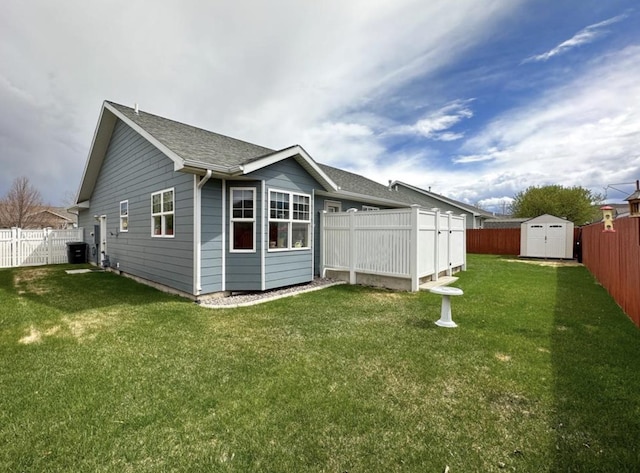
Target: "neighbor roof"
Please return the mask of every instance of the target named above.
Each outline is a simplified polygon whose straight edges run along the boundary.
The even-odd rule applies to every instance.
[[[398,189],[399,193],[403,195],[407,198],[414,192],[425,196],[459,208],[466,213],[487,218],[494,218],[493,214],[477,207],[464,203],[418,187],[399,181],[394,181],[391,185],[391,187],[399,186]],[[416,203],[420,204],[420,200]]]
[[[386,186],[360,175],[324,164],[319,164],[323,170],[338,186],[338,194],[358,200],[361,196],[373,197],[383,204],[404,206],[414,204],[415,201],[406,199],[398,193]]]

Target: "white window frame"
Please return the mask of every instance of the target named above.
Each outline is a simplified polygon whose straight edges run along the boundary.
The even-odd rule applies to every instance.
[[[381,209],[378,207],[366,205],[362,205],[362,211],[376,211]]]
[[[121,233],[128,232],[129,214],[129,200],[125,200],[120,202],[119,209],[119,218],[120,226],[119,230]],[[123,213],[123,203],[126,207],[125,213]],[[127,223],[123,225],[124,221]]]
[[[268,252],[299,251],[310,250],[312,243],[311,222],[313,201],[311,195],[299,192],[270,188],[268,192],[267,213],[268,211],[267,232],[267,238],[269,242]],[[272,193],[286,194],[290,197],[288,198],[289,206],[287,218],[272,218],[271,213]],[[287,225],[287,246],[281,248],[271,247],[270,234],[270,229],[271,223],[279,223]],[[303,197],[308,199],[308,218],[304,220],[298,219],[294,219],[294,196]],[[293,224],[307,224],[307,246],[296,247],[293,238]]]
[[[160,191],[154,192],[151,195],[151,236],[154,238],[174,238],[176,231],[175,206],[175,188],[168,188]],[[165,210],[164,195],[170,191],[172,195],[172,201],[171,210]],[[154,196],[160,195],[160,212],[154,212],[153,204]],[[172,217],[173,221],[171,234],[166,234],[166,219],[168,216]],[[160,217],[160,234],[155,233],[155,217]]]
[[[328,212],[331,212],[331,208],[337,209],[335,211],[336,212],[341,212],[342,210],[342,202],[338,201],[329,200],[325,200],[324,205],[324,210]]]
[[[256,187],[229,187],[229,213],[230,217],[229,234],[229,251],[232,253],[256,253],[256,215],[257,211],[256,204]],[[253,213],[253,218],[235,217],[233,216],[234,191],[252,191]],[[252,223],[252,249],[234,249],[234,222],[248,222]]]

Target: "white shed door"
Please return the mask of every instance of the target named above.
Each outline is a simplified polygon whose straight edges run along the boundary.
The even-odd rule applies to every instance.
[[[553,224],[529,224],[528,229],[527,242],[528,256],[532,257],[553,258],[565,258],[566,235],[567,227],[565,223],[555,223]]]
[[[547,238],[546,245],[546,257],[553,258],[565,258],[566,232],[566,224],[562,223],[558,223],[556,224],[548,224],[546,234]]]
[[[542,224],[528,224],[527,243],[528,254],[525,256],[536,257],[546,257],[546,225]]]

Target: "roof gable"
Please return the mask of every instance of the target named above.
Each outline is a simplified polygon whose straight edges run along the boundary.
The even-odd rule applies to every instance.
[[[294,157],[327,191],[334,191],[338,188],[303,148],[297,145],[278,151],[188,125],[111,102],[105,101],[102,107],[85,166],[81,183],[76,199],[77,204],[90,199],[117,120],[121,120],[173,161],[175,170],[203,174],[210,170],[218,177],[231,177],[246,174],[284,159]]]
[[[526,220],[522,223],[530,224],[528,223],[565,223],[569,222],[569,220],[562,218],[549,214],[545,214]]]

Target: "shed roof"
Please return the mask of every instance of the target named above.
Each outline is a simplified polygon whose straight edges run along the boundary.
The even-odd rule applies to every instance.
[[[544,214],[524,221],[523,224],[534,223],[565,223],[570,221],[564,218],[559,217],[548,214]]]

